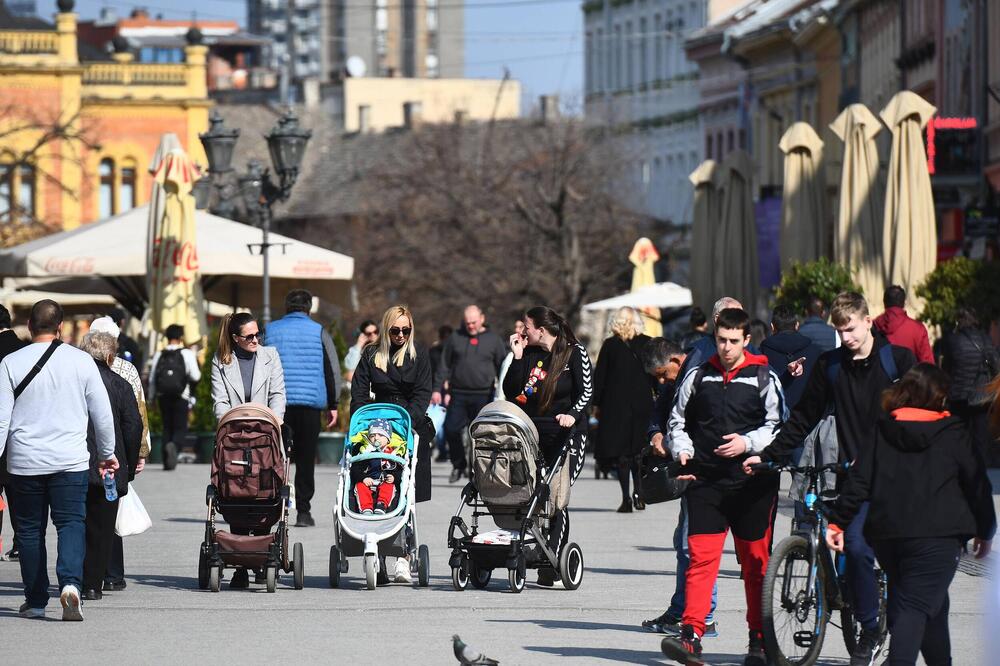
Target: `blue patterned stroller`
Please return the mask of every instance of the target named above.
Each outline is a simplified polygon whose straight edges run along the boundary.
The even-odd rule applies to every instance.
[[[362,557],[367,588],[374,590],[384,556],[409,557],[411,572],[417,573],[418,584],[425,588],[429,582],[429,554],[427,545],[419,545],[415,516],[415,494],[414,481],[418,462],[416,454],[417,436],[411,428],[410,416],[400,405],[377,403],[364,406],[352,415],[343,458],[334,513],[334,531],[335,543],[330,550],[329,577],[330,587],[339,587],[341,574],[348,572],[348,557]],[[400,468],[397,490],[392,501],[382,513],[362,513],[354,487],[375,460],[398,464]],[[393,433],[405,440],[405,453],[401,456],[379,451],[364,452],[356,442],[359,435],[368,431],[370,423],[377,419],[389,421]]]

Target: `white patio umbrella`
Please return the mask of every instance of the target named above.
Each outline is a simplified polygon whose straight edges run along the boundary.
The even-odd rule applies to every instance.
[[[850,267],[869,302],[880,303],[884,291],[883,240],[883,200],[878,178],[879,161],[874,138],[883,126],[864,104],[852,104],[845,109],[829,127],[844,143],[839,206],[834,253],[836,261]]]
[[[830,231],[826,222],[822,160],[823,142],[812,127],[804,122],[795,122],[783,135],[779,147],[785,155],[782,206],[782,222],[780,242],[781,267],[783,272],[788,270],[794,262],[806,263],[830,255]]]
[[[935,113],[937,109],[917,94],[909,91],[901,91],[894,96],[879,115],[892,132],[892,147],[886,193],[883,245],[885,254],[886,277],[889,283],[901,285],[906,291],[908,304],[913,311],[920,311],[923,304],[915,293],[917,287],[935,267],[937,256],[937,239],[935,209],[922,133],[923,128]]]
[[[50,291],[80,293],[108,293],[139,310],[148,302],[146,286],[146,251],[148,236],[148,206],[140,206],[120,215],[13,247],[0,250],[0,277],[49,278],[45,288]],[[262,260],[257,250],[260,240],[260,229],[197,210],[196,217],[201,281],[205,297],[214,301],[256,309],[260,307]],[[348,303],[355,261],[350,257],[272,232],[271,264],[273,307],[281,304],[287,291],[293,288],[306,288],[323,301],[344,305]]]

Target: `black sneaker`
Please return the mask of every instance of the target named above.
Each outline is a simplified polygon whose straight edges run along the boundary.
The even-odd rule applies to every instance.
[[[550,567],[538,568],[538,572],[537,585],[545,587],[553,587],[558,577],[555,570]]]
[[[13,561],[19,561],[19,550],[15,547],[8,551],[5,556],[6,560]]]
[[[235,570],[229,585],[230,589],[245,589],[249,587],[249,572],[245,569],[241,568]]]
[[[743,662],[743,666],[767,666],[767,662],[764,645],[763,636],[760,631],[750,630],[749,635],[748,651]]]
[[[103,585],[103,591],[110,591],[114,592],[123,591],[126,589],[126,581],[122,580],[120,581],[116,581],[106,580]]]
[[[315,522],[311,515],[310,511],[299,511],[297,515],[297,519],[295,527],[310,527],[315,526]]]
[[[661,642],[661,649],[664,655],[683,664],[694,665],[703,663],[700,658],[702,653],[701,641],[690,625],[683,625],[680,634],[676,637],[665,637]]]
[[[163,446],[163,468],[167,471],[174,470],[178,463],[178,450],[176,444],[171,441],[165,443]]]
[[[103,597],[103,592],[95,588],[87,588],[89,589],[84,589],[81,595],[81,599],[91,601],[101,600]]]
[[[459,481],[463,476],[465,470],[458,468],[453,468],[450,474],[449,479],[449,483],[455,483]]]
[[[870,630],[866,629],[862,629],[855,648],[851,656],[850,662],[850,666],[871,666],[877,654],[882,642],[880,634],[877,629]]]
[[[386,505],[382,502],[376,502],[374,510],[374,514],[382,515],[386,513]]]
[[[647,629],[655,633],[668,633],[667,628],[673,628],[679,631],[681,618],[669,612],[669,609],[659,616],[642,622],[642,627]]]

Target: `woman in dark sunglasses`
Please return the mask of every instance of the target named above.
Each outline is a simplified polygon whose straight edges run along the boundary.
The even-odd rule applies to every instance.
[[[285,410],[286,400],[283,371],[277,349],[265,346],[257,322],[251,313],[226,314],[222,322],[218,350],[212,364],[212,393],[215,414],[218,419],[230,409],[241,404],[251,402],[267,406],[283,419]]]
[[[377,340],[367,345],[363,350],[351,384],[351,412],[369,403],[390,403],[402,406],[409,413],[413,430],[419,437],[415,478],[415,493],[417,503],[431,499],[431,449],[433,445],[434,427],[426,413],[430,401],[432,380],[429,356],[426,350],[415,345],[413,318],[407,306],[397,305],[388,309],[383,316]],[[400,558],[395,565],[394,576],[396,582],[410,583],[410,571],[407,560]],[[381,567],[380,577],[385,576],[386,568]],[[380,584],[388,581],[384,577]]]

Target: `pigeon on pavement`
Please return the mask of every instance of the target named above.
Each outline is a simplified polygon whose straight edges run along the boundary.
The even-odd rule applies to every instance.
[[[459,662],[465,666],[488,666],[499,665],[498,661],[490,658],[478,652],[463,642],[457,634],[453,636],[453,647],[455,656]]]

